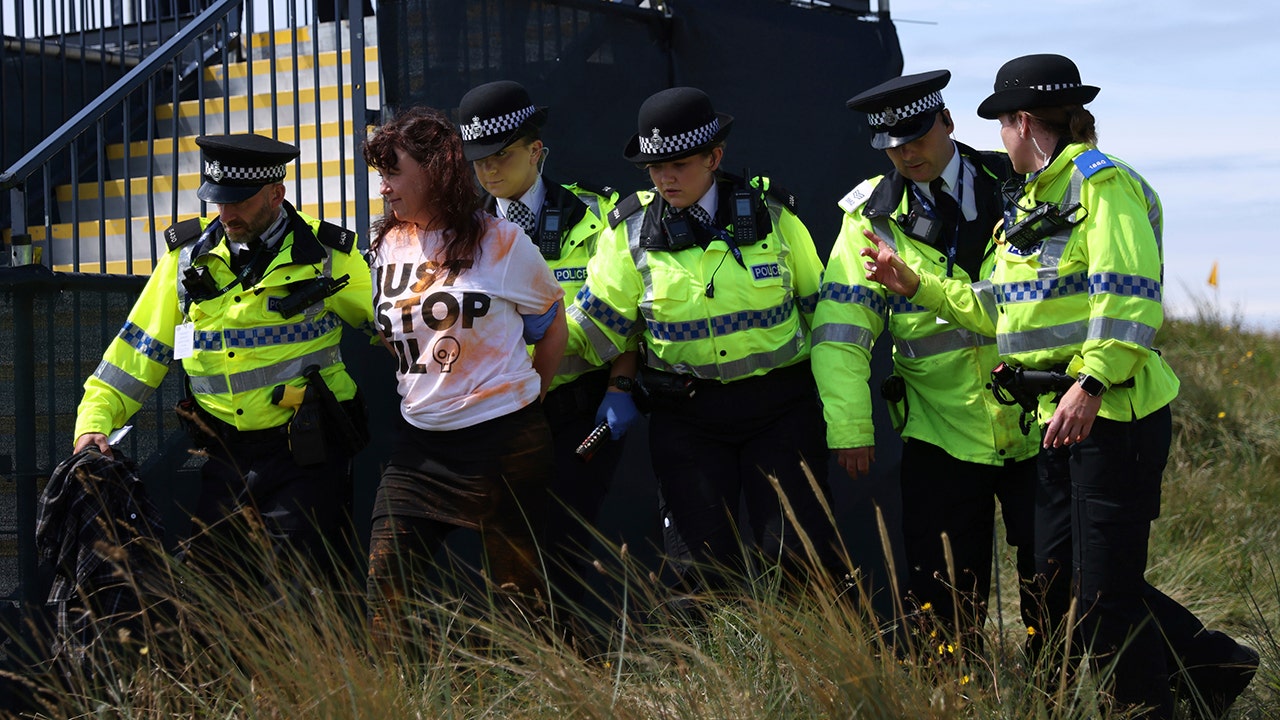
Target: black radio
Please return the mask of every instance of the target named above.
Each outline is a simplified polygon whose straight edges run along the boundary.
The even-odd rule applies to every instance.
[[[560,209],[547,207],[544,212],[541,230],[538,236],[538,244],[540,252],[545,259],[555,260],[560,258],[561,250]]]
[[[1033,249],[1045,238],[1065,227],[1072,227],[1085,219],[1087,212],[1074,217],[1082,208],[1078,202],[1064,209],[1055,204],[1046,202],[1038,205],[1022,219],[1005,230],[1005,242],[1023,252],[1028,252]]]

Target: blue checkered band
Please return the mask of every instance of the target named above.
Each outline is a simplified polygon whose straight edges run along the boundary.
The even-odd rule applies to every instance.
[[[174,352],[173,348],[146,333],[141,327],[131,322],[126,322],[118,334],[120,338],[138,352],[149,359],[166,366],[172,362]]]
[[[813,293],[808,295],[797,298],[797,301],[801,312],[810,314],[815,313],[819,298],[819,293]]]
[[[871,126],[891,127],[903,120],[941,108],[944,104],[940,91],[935,91],[904,106],[898,107],[886,107],[883,111],[868,114],[868,119]]]
[[[1160,302],[1162,293],[1160,283],[1156,280],[1145,277],[1130,275],[1123,275],[1116,273],[1098,273],[1090,277],[1089,291],[1090,295],[1108,293],[1118,295],[1141,297]]]
[[[821,299],[844,303],[856,303],[864,306],[877,315],[885,315],[885,302],[883,297],[866,286],[856,285],[848,285],[836,283],[825,283],[821,289]]]
[[[483,119],[478,116],[473,116],[470,122],[460,128],[463,140],[469,142],[517,129],[524,121],[536,112],[536,107],[531,105],[527,107],[498,117]]]
[[[286,164],[266,166],[241,167],[225,165],[216,160],[210,161],[206,160],[204,164],[204,174],[216,183],[227,181],[269,183],[283,181],[286,175]]]
[[[635,327],[635,322],[625,317],[603,301],[595,297],[590,291],[589,286],[584,285],[579,291],[575,299],[575,304],[583,309],[585,314],[617,334],[625,337],[630,335]]]
[[[243,349],[271,345],[308,342],[325,335],[340,327],[340,321],[334,314],[328,313],[313,322],[304,322],[290,325],[203,332],[196,332],[193,345],[194,349],[204,351],[215,351],[223,349]]]
[[[639,144],[641,153],[649,155],[662,154],[667,155],[698,147],[710,141],[720,129],[719,119],[715,118],[709,123],[693,130],[673,136],[663,137],[659,128],[652,128],[652,133],[650,137],[639,136]]]
[[[672,342],[690,341],[723,336],[752,329],[761,329],[776,326],[792,317],[795,307],[794,303],[789,300],[781,305],[766,310],[738,312],[714,317],[708,321],[704,319],[669,323],[648,320],[647,327],[654,340]]]
[[[996,300],[999,305],[1027,302],[1037,302],[1054,298],[1088,292],[1088,281],[1085,273],[1078,273],[1064,277],[1058,277],[1033,281],[1002,284],[995,287]]]
[[[889,309],[892,314],[902,314],[926,312],[934,312],[928,308],[912,303],[905,297],[898,295],[892,295],[889,299]]]

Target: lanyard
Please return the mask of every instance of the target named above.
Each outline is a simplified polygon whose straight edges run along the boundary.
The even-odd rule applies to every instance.
[[[949,238],[947,246],[947,276],[952,277],[958,251],[958,243],[961,224],[964,220],[963,211],[963,201],[965,185],[964,180],[964,164],[962,160],[959,169],[956,190],[956,198],[957,210],[955,223]],[[938,219],[938,213],[935,205],[920,189],[913,181],[910,187],[927,213],[934,219]],[[940,188],[938,192],[946,192]]]

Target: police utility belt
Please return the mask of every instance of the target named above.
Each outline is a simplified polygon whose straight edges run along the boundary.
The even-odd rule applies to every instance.
[[[323,379],[318,365],[310,365],[302,372],[307,384],[301,387],[283,384],[273,388],[272,403],[294,411],[292,418],[284,425],[258,430],[240,430],[210,414],[189,395],[178,402],[175,408],[180,422],[198,448],[208,448],[216,444],[226,446],[286,441],[296,463],[300,466],[314,466],[330,461],[329,447],[334,447],[349,456],[361,451],[369,442],[367,411],[359,389],[353,399],[343,402],[338,401]]]
[[[1040,397],[1052,394],[1052,403],[1056,404],[1077,380],[1066,372],[1067,365],[1047,370],[1034,370],[1011,366],[1001,361],[991,372],[993,394],[999,403],[1010,406],[1019,405],[1022,411],[1019,420],[1020,429],[1024,435],[1028,435],[1039,408]],[[1117,383],[1112,387],[1134,387],[1133,377],[1123,382]]]

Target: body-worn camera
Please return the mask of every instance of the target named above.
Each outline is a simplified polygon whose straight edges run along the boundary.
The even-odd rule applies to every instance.
[[[1082,206],[1077,202],[1063,209],[1052,203],[1042,203],[1037,206],[1021,220],[1008,227],[1005,232],[1005,242],[1025,253],[1031,250],[1044,239],[1062,228],[1076,225],[1086,217],[1087,212],[1076,217]]]
[[[673,251],[684,249],[695,246],[697,242],[687,215],[683,213],[679,213],[668,216],[662,220],[665,227],[667,236],[669,249]]]

